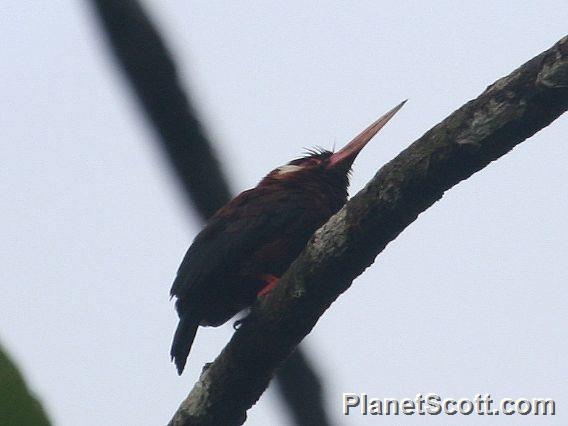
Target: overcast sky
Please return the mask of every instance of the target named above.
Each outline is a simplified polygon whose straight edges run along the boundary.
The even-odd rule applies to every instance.
[[[167,353],[177,319],[167,293],[183,254],[200,227],[197,218],[190,213],[142,115],[110,57],[86,1],[3,1],[0,7],[1,68],[0,219],[0,340],[17,362],[57,425],[164,425],[197,378],[203,364],[213,359],[231,336],[231,325],[199,330],[184,376],[178,377]],[[556,418],[460,417],[460,424],[568,424],[567,317],[568,194],[567,116],[562,117],[531,139],[451,191],[410,226],[324,315],[305,343],[325,379],[330,415],[343,425],[384,424],[434,425],[456,423],[453,417],[366,418],[359,415],[341,417],[341,392],[365,392],[374,397],[414,397],[418,392],[458,398],[489,392],[494,398],[549,397],[558,400]],[[266,172],[300,154],[304,147],[342,145],[381,114],[405,98],[411,98],[404,109],[364,151],[354,166],[351,194],[360,189],[380,167],[436,123],[498,79],[558,41],[567,32],[568,10],[566,0],[512,1],[239,1],[146,1],[176,57],[185,83],[192,89],[236,191],[252,187]],[[287,416],[271,391],[249,413],[249,425],[289,425]]]

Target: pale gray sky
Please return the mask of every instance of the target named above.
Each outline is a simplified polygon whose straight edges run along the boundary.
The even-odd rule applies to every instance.
[[[0,126],[2,130],[0,181],[0,278],[2,285],[0,339],[17,361],[57,425],[164,425],[194,382],[204,363],[213,359],[232,335],[230,327],[200,329],[184,375],[179,379],[167,353],[177,319],[167,293],[185,249],[199,229],[195,217],[189,221],[182,198],[122,77],[116,71],[85,1],[44,2],[4,0],[1,10]],[[326,380],[330,413],[342,425],[387,424],[566,424],[567,384],[568,226],[567,117],[563,118],[450,192],[406,230],[326,313],[307,340]],[[552,45],[566,33],[568,17],[567,1],[347,1],[301,2],[155,0],[146,2],[165,34],[187,81],[193,90],[236,189],[243,190],[255,184],[269,170],[300,154],[305,146],[342,144],[401,99],[411,98],[405,108],[355,162],[351,194],[361,188],[381,165],[489,84]],[[559,409],[556,418],[418,417],[379,419],[340,415],[341,392],[364,392],[377,397],[412,397],[417,393],[437,392],[444,397],[471,397],[477,393],[490,393],[495,397],[556,397]],[[271,392],[249,414],[249,425],[287,425],[288,420]]]

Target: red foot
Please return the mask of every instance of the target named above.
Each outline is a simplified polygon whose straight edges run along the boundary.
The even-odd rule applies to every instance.
[[[274,275],[270,274],[263,274],[258,277],[265,282],[265,286],[259,291],[257,295],[258,297],[262,297],[269,293],[277,284],[279,280],[279,278]]]

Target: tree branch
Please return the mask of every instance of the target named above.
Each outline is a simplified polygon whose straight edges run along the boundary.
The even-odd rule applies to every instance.
[[[162,146],[182,185],[184,192],[203,218],[208,218],[231,198],[229,187],[227,181],[205,133],[190,102],[190,98],[183,88],[178,76],[174,61],[159,33],[137,0],[91,0],[96,9],[110,46],[149,119],[160,137]]]
[[[204,372],[171,421],[170,426],[191,425],[241,425],[246,418],[246,412],[258,399],[267,386],[274,372],[314,326],[319,318],[340,294],[347,290],[355,278],[371,265],[377,255],[425,210],[441,198],[445,191],[480,170],[553,121],[568,109],[568,36],[555,45],[491,86],[475,100],[470,101],[428,132],[381,169],[374,178],[314,235],[302,253],[281,279],[279,285],[256,305],[247,319],[218,357]]]
[[[305,351],[298,347],[285,361],[281,368],[276,373],[276,378],[275,383],[280,393],[284,398],[295,426],[326,426],[331,424],[324,406],[324,395],[323,388],[320,377],[317,374]]]
[[[178,77],[174,61],[158,31],[138,1],[134,0],[90,0],[97,12],[110,46],[116,58],[160,138],[161,144],[183,188],[188,200],[205,221],[219,208],[230,200],[231,196],[228,184],[206,134],[199,121],[194,108]],[[276,376],[278,388],[297,426],[325,426],[329,424],[323,405],[322,388],[319,378],[304,352],[298,348],[288,360],[286,368]]]

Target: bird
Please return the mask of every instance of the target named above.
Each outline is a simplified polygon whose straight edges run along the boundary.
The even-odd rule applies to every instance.
[[[173,338],[170,354],[180,376],[183,371],[199,326],[219,326],[253,304],[257,298],[265,296],[277,285],[280,278],[300,253],[314,232],[339,210],[347,201],[350,172],[355,159],[365,146],[402,107],[405,100],[374,122],[339,151],[334,152],[319,148],[308,151],[305,156],[293,160],[271,171],[253,188],[239,194],[216,212],[196,237],[185,254],[171,288],[170,296],[176,298],[175,305],[179,318],[179,322]]]

